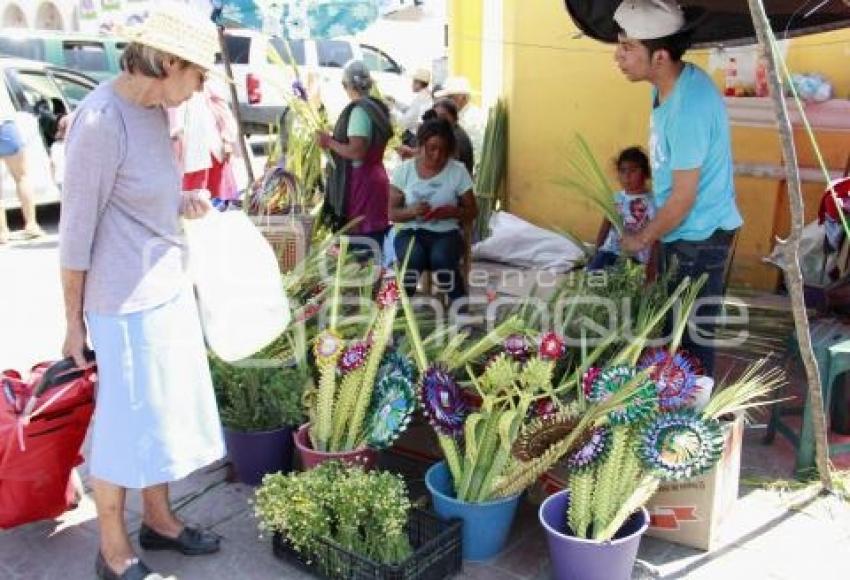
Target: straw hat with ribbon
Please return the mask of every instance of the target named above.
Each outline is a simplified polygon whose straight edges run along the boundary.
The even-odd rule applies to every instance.
[[[216,27],[210,20],[177,5],[156,7],[142,24],[122,29],[119,34],[127,40],[147,46],[179,58],[215,73],[215,57],[220,48]]]

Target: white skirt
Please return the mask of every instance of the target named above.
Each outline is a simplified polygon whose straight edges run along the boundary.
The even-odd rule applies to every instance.
[[[96,478],[127,488],[143,488],[180,479],[194,471],[223,457],[225,450],[220,422],[207,360],[207,355],[192,289],[188,287],[167,303],[148,310],[122,315],[86,314],[89,332],[96,354],[99,380],[93,430],[90,474]]]

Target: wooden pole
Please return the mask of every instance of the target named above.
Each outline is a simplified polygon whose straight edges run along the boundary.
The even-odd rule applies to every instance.
[[[799,258],[800,244],[805,221],[797,154],[793,137],[793,130],[784,96],[770,24],[762,0],[748,0],[754,28],[766,59],[770,91],[776,114],[784,159],[791,216],[791,230],[787,239],[778,241],[784,255],[784,271],[786,283],[790,296],[798,343],[808,382],[808,407],[811,411],[816,449],[816,464],[821,483],[826,491],[832,491],[833,484],[829,466],[828,444],[826,426],[826,416],[819,372],[812,346],[810,332],[803,291],[803,279]]]
[[[255,180],[251,158],[242,130],[243,127],[240,114],[238,97],[235,85],[232,81],[233,77],[231,63],[225,39],[224,26],[217,25],[218,35],[223,62],[231,97],[231,108],[237,123],[237,134],[240,151],[244,160],[247,174],[250,186]]]

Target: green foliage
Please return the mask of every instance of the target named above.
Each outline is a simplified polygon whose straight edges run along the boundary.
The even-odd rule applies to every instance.
[[[318,548],[320,539],[335,542],[348,550],[383,563],[391,564],[403,561],[412,551],[406,529],[411,506],[403,478],[389,473],[373,471],[366,472],[360,467],[349,467],[337,462],[326,462],[312,470],[296,474],[270,474],[265,477],[255,496],[255,511],[261,531],[281,533],[292,546],[304,556],[313,557],[320,555]],[[332,565],[319,559],[319,565]]]
[[[766,369],[767,358],[750,365],[740,377],[727,386],[718,386],[711,399],[703,411],[705,416],[717,419],[739,413],[744,413],[753,408],[762,406],[773,401],[767,401],[766,397],[785,384],[785,374],[777,368]]]
[[[301,400],[306,385],[310,380],[309,375],[302,369],[295,367],[269,366],[245,366],[249,363],[230,365],[211,355],[210,368],[214,387],[222,421],[225,427],[243,432],[263,431],[302,424],[304,418]]]
[[[616,208],[614,200],[614,190],[609,181],[604,170],[596,159],[588,143],[580,134],[576,134],[573,149],[567,157],[567,162],[571,170],[569,176],[555,181],[556,184],[572,190],[596,207],[618,232],[623,232],[623,220]]]
[[[649,315],[661,309],[669,296],[670,282],[674,273],[671,269],[651,284],[646,283],[644,266],[623,258],[605,271],[593,272],[583,271],[569,277],[560,284],[550,300],[550,307],[568,303],[569,310],[564,315],[564,326],[558,330],[569,336],[580,336],[583,328],[591,336],[595,336],[594,327],[607,328],[611,327],[609,304],[614,304],[620,313],[627,309],[632,325],[631,332],[633,336],[639,333],[641,325],[647,322]],[[618,339],[606,353],[610,355],[623,344],[624,339]],[[662,324],[657,324],[649,331],[649,337],[653,338],[659,334]],[[596,301],[571,300],[590,296],[595,297]]]

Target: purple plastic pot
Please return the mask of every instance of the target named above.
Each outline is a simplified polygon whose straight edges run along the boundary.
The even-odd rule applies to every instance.
[[[546,532],[552,566],[552,572],[554,580],[629,580],[632,576],[632,572],[642,534],[648,529],[650,519],[645,507],[630,517],[612,540],[603,542],[578,538],[567,533],[567,512],[569,504],[569,490],[562,490],[545,499],[539,510],[539,519]]]
[[[377,463],[378,457],[377,451],[367,448],[344,452],[321,452],[313,449],[309,437],[309,422],[299,428],[294,437],[295,446],[298,450],[304,470],[309,470],[327,461],[336,460],[351,465],[361,465],[367,470],[374,469]]]
[[[293,428],[288,426],[273,430],[258,432],[242,432],[224,428],[224,437],[229,457],[232,462],[237,476],[240,482],[254,486],[259,485],[266,474],[280,472],[287,473],[292,471],[293,451],[292,438]]]

